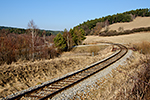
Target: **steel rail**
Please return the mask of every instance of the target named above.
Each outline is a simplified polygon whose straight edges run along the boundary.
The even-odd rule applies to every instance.
[[[23,93],[8,99],[9,100],[17,100],[23,98],[21,97],[27,98],[25,97],[30,97],[35,99],[44,100],[50,98],[51,98],[58,93],[78,83],[100,71],[104,69],[110,65],[117,61],[121,58],[127,53],[128,49],[124,46],[120,44],[107,43],[110,44],[115,45],[119,47],[120,48],[119,52],[118,52],[110,57],[103,60],[99,62],[95,63],[90,66],[86,68],[69,75],[66,76],[51,82],[43,85],[43,86],[38,87],[33,89],[29,91],[27,91]],[[41,90],[42,91],[52,92],[50,93],[49,93],[45,95],[44,96],[44,92],[42,96]]]

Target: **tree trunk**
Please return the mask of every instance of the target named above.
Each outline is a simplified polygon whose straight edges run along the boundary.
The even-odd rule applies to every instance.
[[[32,58],[34,62],[34,29],[32,29]]]

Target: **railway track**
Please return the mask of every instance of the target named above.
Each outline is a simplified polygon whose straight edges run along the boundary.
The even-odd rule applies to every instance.
[[[93,64],[90,66],[84,69],[67,76],[64,77],[49,83],[45,84],[44,85],[31,90],[18,95],[8,99],[9,100],[29,100],[27,99],[32,100],[45,100],[49,98],[51,98],[58,93],[76,84],[85,79],[102,70],[110,65],[114,63],[121,58],[127,53],[128,49],[124,46],[120,44],[116,44],[108,43],[110,44],[118,46],[120,48],[119,51],[110,57],[103,60],[94,64]]]

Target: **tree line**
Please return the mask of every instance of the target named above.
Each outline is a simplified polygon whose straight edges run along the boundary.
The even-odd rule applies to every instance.
[[[123,30],[123,27],[119,27],[118,30],[120,29],[121,30],[117,32],[116,30],[105,31],[103,32],[99,32],[99,36],[113,36],[122,35],[134,33],[139,32],[146,32],[150,31],[150,27],[147,27],[135,28],[131,30]]]
[[[5,29],[8,33],[5,34],[11,33],[20,34],[26,34],[28,30],[29,29],[18,28],[8,27],[4,26],[0,26],[0,30]],[[47,30],[42,30],[38,29],[38,34],[41,38],[43,35],[41,34],[45,31],[45,34],[46,36],[57,35],[59,32],[62,33],[62,31],[55,31]]]

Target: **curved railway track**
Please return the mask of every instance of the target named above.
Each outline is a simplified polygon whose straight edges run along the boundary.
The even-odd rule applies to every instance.
[[[18,95],[8,99],[9,100],[29,100],[27,99],[34,100],[32,99],[37,100],[44,100],[50,98],[51,98],[58,93],[74,85],[83,80],[100,71],[112,64],[114,63],[121,58],[127,53],[128,49],[124,46],[120,44],[116,44],[108,43],[110,44],[118,46],[120,48],[119,51],[110,57],[103,60],[94,64],[93,64],[90,66],[84,69],[67,76],[64,77],[49,83],[45,84],[44,85],[31,90]]]

